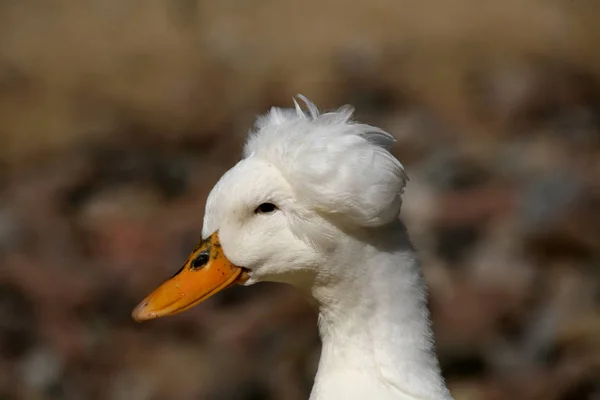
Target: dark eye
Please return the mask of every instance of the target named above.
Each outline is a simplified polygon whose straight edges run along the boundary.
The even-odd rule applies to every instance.
[[[200,253],[191,263],[191,268],[194,269],[199,269],[205,266],[209,260],[209,255],[206,253]]]
[[[274,212],[277,208],[273,203],[262,203],[255,209],[255,213],[264,213],[262,214],[270,213]]]

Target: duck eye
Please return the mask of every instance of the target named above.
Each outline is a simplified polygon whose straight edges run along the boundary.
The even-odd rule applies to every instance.
[[[199,269],[205,266],[209,260],[209,256],[208,254],[203,252],[198,255],[191,263],[191,268],[194,269]]]
[[[270,213],[274,212],[277,208],[273,203],[262,203],[255,209],[255,213],[264,213],[262,214]]]

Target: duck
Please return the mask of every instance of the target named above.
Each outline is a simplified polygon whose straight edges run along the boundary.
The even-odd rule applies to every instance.
[[[403,193],[408,180],[404,167],[391,151],[395,138],[385,130],[354,120],[354,107],[348,105],[332,111],[322,112],[306,97],[299,95],[293,101],[293,108],[272,107],[267,113],[258,117],[245,142],[241,160],[225,173],[211,190],[206,202],[201,239],[179,271],[138,304],[131,315],[139,322],[180,313],[233,285],[249,286],[261,282],[278,282],[291,284],[306,294],[318,306],[318,326],[322,347],[310,400],[354,399],[447,400],[452,398],[442,375],[436,352],[431,320],[427,305],[427,288],[416,251],[400,217]]]

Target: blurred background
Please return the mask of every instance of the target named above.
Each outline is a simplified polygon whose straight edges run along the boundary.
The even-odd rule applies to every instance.
[[[290,107],[292,95],[303,93],[325,110],[352,103],[360,120],[386,129],[399,139],[394,150],[411,176],[402,213],[421,256],[431,291],[431,303],[439,355],[447,381],[457,400],[503,399],[560,400],[600,399],[600,29],[600,3],[594,0],[372,0],[368,1],[100,0],[0,0],[0,399],[213,400],[307,399],[320,351],[315,310],[291,287],[267,284],[227,290],[182,315],[137,325],[130,319],[131,309],[149,292],[178,269],[200,236],[206,195],[220,176],[240,158],[243,141],[255,118],[273,105]]]

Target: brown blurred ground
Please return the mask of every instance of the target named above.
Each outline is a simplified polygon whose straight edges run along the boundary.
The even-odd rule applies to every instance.
[[[325,108],[354,103],[360,120],[386,128],[399,139],[395,150],[410,174],[403,214],[420,251],[432,294],[431,301],[440,357],[455,399],[600,399],[600,24],[600,6],[593,0],[514,0],[487,2],[478,0],[370,1],[150,1],[0,0],[0,399],[108,399],[112,400],[209,399],[306,399],[320,351],[314,310],[291,288],[275,285],[231,289],[183,315],[137,326],[129,318],[130,309],[148,292],[177,269],[199,237],[206,194],[219,177],[240,156],[243,139],[256,114],[273,105],[290,106],[292,95],[301,92]]]

